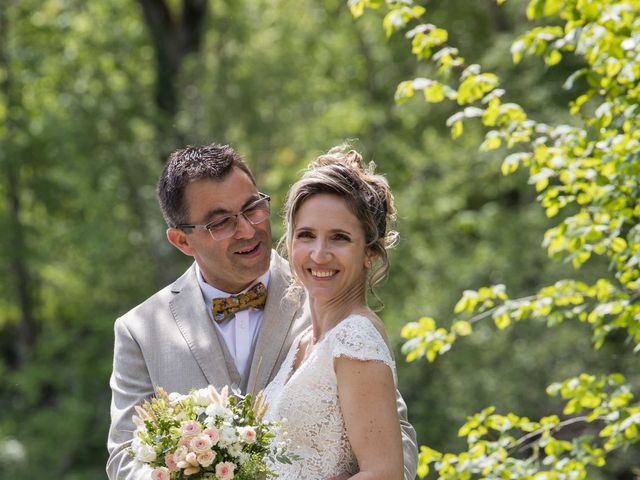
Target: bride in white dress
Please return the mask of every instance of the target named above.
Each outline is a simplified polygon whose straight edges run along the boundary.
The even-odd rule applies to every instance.
[[[395,212],[392,195],[385,179],[364,168],[361,156],[356,151],[338,148],[318,158],[291,189],[286,206],[286,232],[284,240],[298,288],[304,287],[308,299],[312,325],[296,339],[279,372],[265,392],[269,406],[267,418],[283,420],[293,453],[299,457],[291,465],[276,463],[271,466],[281,480],[324,480],[332,478],[360,480],[403,479],[403,458],[401,434],[396,405],[396,381],[395,366],[381,322],[367,304],[367,295],[388,270],[386,249],[395,239],[395,232],[387,232],[387,224]]]

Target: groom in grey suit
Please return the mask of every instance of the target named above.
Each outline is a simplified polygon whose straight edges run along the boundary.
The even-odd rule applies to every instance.
[[[263,389],[276,374],[294,339],[310,322],[303,300],[286,295],[291,279],[288,263],[271,250],[272,238],[269,220],[269,196],[258,192],[252,173],[237,153],[227,145],[212,144],[200,147],[189,147],[172,153],[158,182],[158,196],[164,217],[168,225],[167,236],[169,242],[185,254],[194,258],[195,262],[180,278],[116,320],[113,371],[110,382],[112,394],[107,471],[110,480],[137,480],[149,477],[126,451],[132,440],[134,407],[152,395],[158,385],[169,392],[186,392],[211,384],[219,389],[226,385],[236,386],[243,392],[256,392]],[[266,303],[237,311],[221,321],[211,311],[212,300],[244,293],[260,282],[267,287]],[[405,404],[398,393],[398,412],[401,420],[406,480],[414,479],[417,465],[417,452],[415,432],[407,420]]]

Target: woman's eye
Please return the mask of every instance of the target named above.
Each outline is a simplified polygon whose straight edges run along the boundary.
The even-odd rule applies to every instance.
[[[336,234],[334,237],[335,240],[346,241],[350,241],[350,237],[348,235],[344,234]]]
[[[300,239],[304,239],[313,238],[313,234],[311,232],[307,231],[301,231],[296,234],[296,238]]]

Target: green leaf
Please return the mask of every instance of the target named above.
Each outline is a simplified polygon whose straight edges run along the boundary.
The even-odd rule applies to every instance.
[[[612,240],[611,245],[612,250],[617,253],[621,253],[627,249],[627,243],[624,239],[620,237],[617,237]]]
[[[511,323],[511,319],[508,313],[502,313],[494,318],[494,321],[497,327],[501,330],[503,330],[508,327]]]
[[[348,6],[352,15],[356,18],[358,18],[363,15],[365,6],[365,1],[363,0],[348,0]]]
[[[502,141],[499,135],[499,132],[493,130],[488,132],[487,133],[484,142],[480,146],[480,150],[485,152],[489,151],[494,150],[500,147],[502,143]]]
[[[453,332],[460,336],[467,336],[471,334],[472,332],[472,327],[470,323],[466,321],[458,321],[453,324],[452,329]]]
[[[545,55],[544,60],[547,65],[552,66],[557,65],[562,59],[562,55],[559,51],[555,50],[551,50],[550,52]]]
[[[462,121],[456,121],[453,125],[451,129],[452,138],[457,139],[455,138],[459,138],[462,134],[464,129]]]
[[[428,87],[424,89],[424,95],[427,102],[434,103],[438,103],[444,100],[445,96],[444,89],[442,85],[437,82],[432,82]]]
[[[403,81],[397,86],[395,94],[394,99],[396,103],[401,104],[405,102],[413,96],[414,94],[413,82],[409,81]]]

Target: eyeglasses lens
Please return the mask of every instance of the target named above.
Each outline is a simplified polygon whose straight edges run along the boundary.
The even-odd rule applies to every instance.
[[[223,240],[234,235],[237,229],[238,223],[238,218],[241,214],[251,225],[256,225],[266,220],[270,214],[270,205],[268,199],[260,199],[246,208],[238,214],[229,216],[224,219],[212,223],[208,228],[211,237],[216,240]]]

